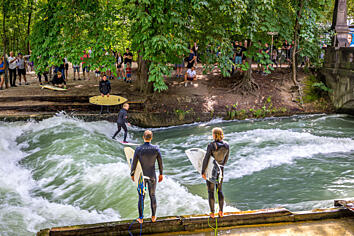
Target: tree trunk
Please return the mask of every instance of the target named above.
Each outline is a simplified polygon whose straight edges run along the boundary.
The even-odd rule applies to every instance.
[[[3,8],[2,16],[3,14],[3,22],[2,26],[3,34],[3,41],[4,49],[3,54],[5,61],[6,61],[7,47],[7,40],[6,33],[7,35],[6,28],[6,15],[7,11],[5,7],[6,4],[6,7],[8,3],[5,3],[5,0],[3,2],[2,10]],[[5,87],[7,88],[9,87],[8,80],[8,67],[6,62],[5,63],[5,82],[6,80]]]
[[[297,15],[296,18],[294,28],[294,36],[293,34],[294,45],[292,45],[292,79],[295,85],[297,86],[297,49],[299,41],[299,37],[300,25],[299,21],[301,17],[302,10],[304,5],[304,1],[303,0],[299,0],[298,3]]]
[[[139,91],[145,94],[151,93],[153,92],[153,88],[152,83],[149,83],[148,81],[149,75],[148,77],[149,69],[149,65],[150,63],[148,61],[144,60],[143,59],[141,55],[138,55],[138,66],[137,75],[138,87]]]
[[[252,57],[247,57],[246,60],[249,66],[248,70],[245,72],[243,74],[242,78],[232,86],[232,91],[236,91],[241,93],[242,94],[251,93],[259,88],[258,84],[255,82],[252,76]],[[250,40],[248,42],[248,49],[250,50],[252,46]]]
[[[29,0],[30,4],[29,9],[30,7],[28,15],[27,34],[27,49],[26,47],[28,55],[32,54],[30,52],[30,43],[29,39],[30,35],[30,30],[31,22],[32,14],[33,4],[33,0]]]
[[[298,89],[301,104],[303,103],[302,96],[302,91],[300,86],[297,81],[297,49],[299,41],[300,24],[299,22],[301,17],[302,11],[304,5],[304,1],[303,0],[299,0],[298,2],[298,6],[294,28],[294,37],[293,35],[294,44],[292,48],[292,73],[291,77],[294,84]]]

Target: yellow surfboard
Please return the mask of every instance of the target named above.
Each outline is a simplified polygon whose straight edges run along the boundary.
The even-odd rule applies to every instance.
[[[39,86],[43,89],[47,89],[59,91],[66,91],[67,89],[54,86],[50,85],[41,85]]]
[[[126,102],[127,100],[126,98],[119,96],[113,95],[108,96],[110,97],[104,96],[105,97],[100,96],[96,96],[92,97],[89,98],[89,102],[92,104],[98,105],[102,105],[109,106],[122,104]]]

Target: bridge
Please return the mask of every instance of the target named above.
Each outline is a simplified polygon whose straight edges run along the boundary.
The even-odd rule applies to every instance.
[[[354,48],[349,46],[348,37],[349,29],[347,23],[347,0],[336,0],[333,16],[332,28],[335,32],[335,35],[333,39],[332,46],[326,49],[324,64],[321,70],[321,74],[325,76],[327,86],[334,91],[329,94],[333,104],[339,113],[340,112],[354,114]]]

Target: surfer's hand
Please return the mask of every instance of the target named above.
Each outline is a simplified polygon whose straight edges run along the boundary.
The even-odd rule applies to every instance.
[[[108,97],[111,95],[108,93],[107,96]]]
[[[134,182],[134,176],[135,175],[131,176],[132,181]]]
[[[206,175],[204,174],[202,174],[202,178],[206,180]]]
[[[130,125],[132,124],[128,123],[127,122],[128,126],[132,126]]]
[[[159,179],[158,182],[161,182],[163,179],[163,175],[159,175]]]
[[[101,96],[104,97],[104,94],[102,92]]]

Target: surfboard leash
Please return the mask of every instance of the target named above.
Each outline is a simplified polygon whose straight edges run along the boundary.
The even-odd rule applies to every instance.
[[[214,231],[214,235],[217,236],[218,234],[218,230],[217,217],[214,216],[215,220],[215,228],[211,226],[210,221],[210,216],[208,219],[208,223],[209,227],[213,229]],[[221,181],[220,182],[218,177],[218,183],[219,183],[216,188],[217,191],[216,198],[217,207],[219,208],[219,202],[218,195],[219,185]]]
[[[142,208],[142,217],[139,219],[143,219],[144,205],[144,198],[146,187],[144,185],[144,180],[142,175],[139,180],[138,187],[138,191],[140,204]],[[128,232],[130,236],[134,236],[133,235],[130,230],[133,223],[138,219],[136,219],[132,221],[129,227]],[[142,235],[142,224],[140,224],[140,236]]]

